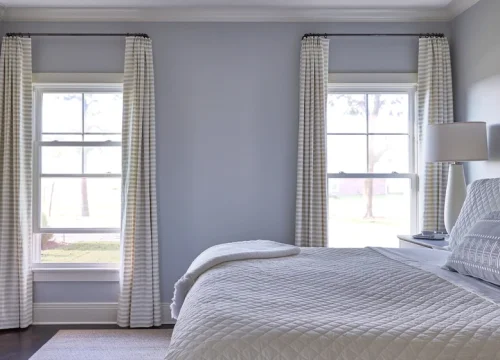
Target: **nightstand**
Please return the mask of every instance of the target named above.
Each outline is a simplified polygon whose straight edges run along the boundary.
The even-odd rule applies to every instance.
[[[449,241],[445,240],[435,241],[437,240],[431,240],[415,239],[410,235],[398,235],[400,248],[428,248],[432,249],[449,251],[447,247],[449,246]]]

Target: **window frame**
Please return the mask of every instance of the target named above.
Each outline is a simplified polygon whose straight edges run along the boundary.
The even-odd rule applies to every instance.
[[[327,180],[332,179],[409,179],[411,191],[410,228],[411,233],[417,233],[419,228],[419,208],[418,141],[416,137],[417,131],[417,115],[416,111],[417,91],[416,76],[411,74],[329,74],[328,94],[392,94],[403,93],[408,94],[409,98],[408,127],[408,133],[370,133],[368,127],[365,133],[328,133],[327,123],[325,126],[325,144],[328,135],[352,136],[357,135],[364,135],[368,138],[371,135],[408,135],[409,159],[409,173],[404,173],[393,172],[391,173],[348,173],[343,172],[335,173],[329,173],[327,168]],[[343,81],[348,80],[355,80],[352,82],[346,82],[338,83],[339,80]],[[367,161],[369,148],[367,145]]]
[[[118,281],[118,270],[121,263],[41,263],[41,235],[47,233],[86,234],[121,233],[121,227],[117,228],[42,228],[41,223],[41,199],[40,195],[42,178],[46,177],[55,178],[121,178],[123,174],[42,174],[41,163],[42,147],[78,146],[83,147],[121,147],[122,141],[42,141],[42,106],[43,94],[48,93],[123,93],[123,83],[117,81],[121,78],[115,74],[103,74],[102,79],[112,82],[91,82],[99,78],[99,74],[74,74],[73,79],[78,81],[72,82],[72,77],[61,74],[48,74],[51,76],[40,76],[40,82],[36,82],[38,77],[34,73],[33,94],[33,193],[32,201],[33,205],[32,222],[33,242],[32,256],[33,270],[40,272],[35,274],[34,281],[67,281],[71,279],[81,281]],[[114,133],[104,133],[109,136]],[[87,269],[88,273],[81,272]],[[62,135],[70,133],[57,133]],[[53,78],[57,81],[49,81]],[[91,277],[84,276],[86,274]]]

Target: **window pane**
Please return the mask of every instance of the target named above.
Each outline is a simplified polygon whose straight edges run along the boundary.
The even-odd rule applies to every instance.
[[[120,257],[120,234],[111,233],[113,234],[39,234],[41,241],[41,259],[42,263],[119,263]]]
[[[366,108],[366,96],[363,94],[329,94],[328,97],[327,120],[327,133],[366,133],[367,129]]]
[[[105,141],[114,141],[119,142],[123,139],[121,135],[118,135],[113,134],[105,135],[85,134],[84,134],[84,141],[90,142],[91,141],[100,141],[98,142]]]
[[[328,179],[329,207],[329,246],[343,248],[360,248],[368,246],[385,247],[399,247],[398,234],[410,233],[411,227],[411,188],[409,179]]]
[[[65,147],[47,146],[41,148],[41,156],[42,174],[82,174],[82,147]]]
[[[369,172],[382,173],[393,173],[391,172],[405,173],[409,173],[409,152],[408,135],[374,135],[369,137]]]
[[[59,133],[78,132],[82,132],[82,93],[43,93],[42,118],[42,132]]]
[[[42,178],[41,185],[41,228],[120,228],[121,178]]]
[[[85,157],[84,160],[84,168],[86,174],[121,174],[121,147],[86,147],[84,150]]]
[[[409,111],[409,103],[408,94],[368,94],[369,110],[369,133],[408,133],[408,123],[409,119],[408,115]]]
[[[327,155],[328,167],[327,171],[330,173],[337,173],[341,172],[350,173],[367,173],[367,139],[365,135],[327,135]]]
[[[70,135],[68,134],[60,135],[48,134],[50,135],[44,134],[42,136],[42,141],[82,141],[82,135]]]
[[[85,133],[121,133],[122,121],[122,93],[85,93]]]

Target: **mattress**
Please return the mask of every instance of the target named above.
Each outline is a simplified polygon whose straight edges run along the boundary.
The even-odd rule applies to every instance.
[[[197,280],[186,298],[180,313],[166,357],[167,360],[193,359],[200,360],[255,360],[304,359],[369,360],[500,359],[500,290],[494,286],[441,269],[449,253],[443,251],[420,249],[318,249],[303,249],[299,255],[287,258],[237,261],[221,264],[207,271]]]

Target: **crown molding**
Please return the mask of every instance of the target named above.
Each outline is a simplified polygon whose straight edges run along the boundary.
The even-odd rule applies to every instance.
[[[130,22],[402,22],[449,21],[474,5],[481,0],[452,0],[448,7],[436,9],[351,9],[317,8],[235,7],[175,7],[153,8],[75,8],[53,7],[49,8],[21,7],[5,7],[0,5],[0,19],[4,21],[62,21],[73,22],[77,21]]]
[[[224,7],[216,8],[183,8],[177,7],[159,8],[26,8],[8,8],[5,13],[4,21],[65,21],[72,22],[77,21],[154,22],[172,22],[176,21],[189,22],[410,22],[433,21],[449,21],[449,15],[446,9],[431,10],[427,9],[342,9],[278,8],[259,7],[245,8]]]
[[[453,0],[448,6],[447,8],[449,13],[450,19],[452,19],[456,17],[480,1],[481,0]]]

